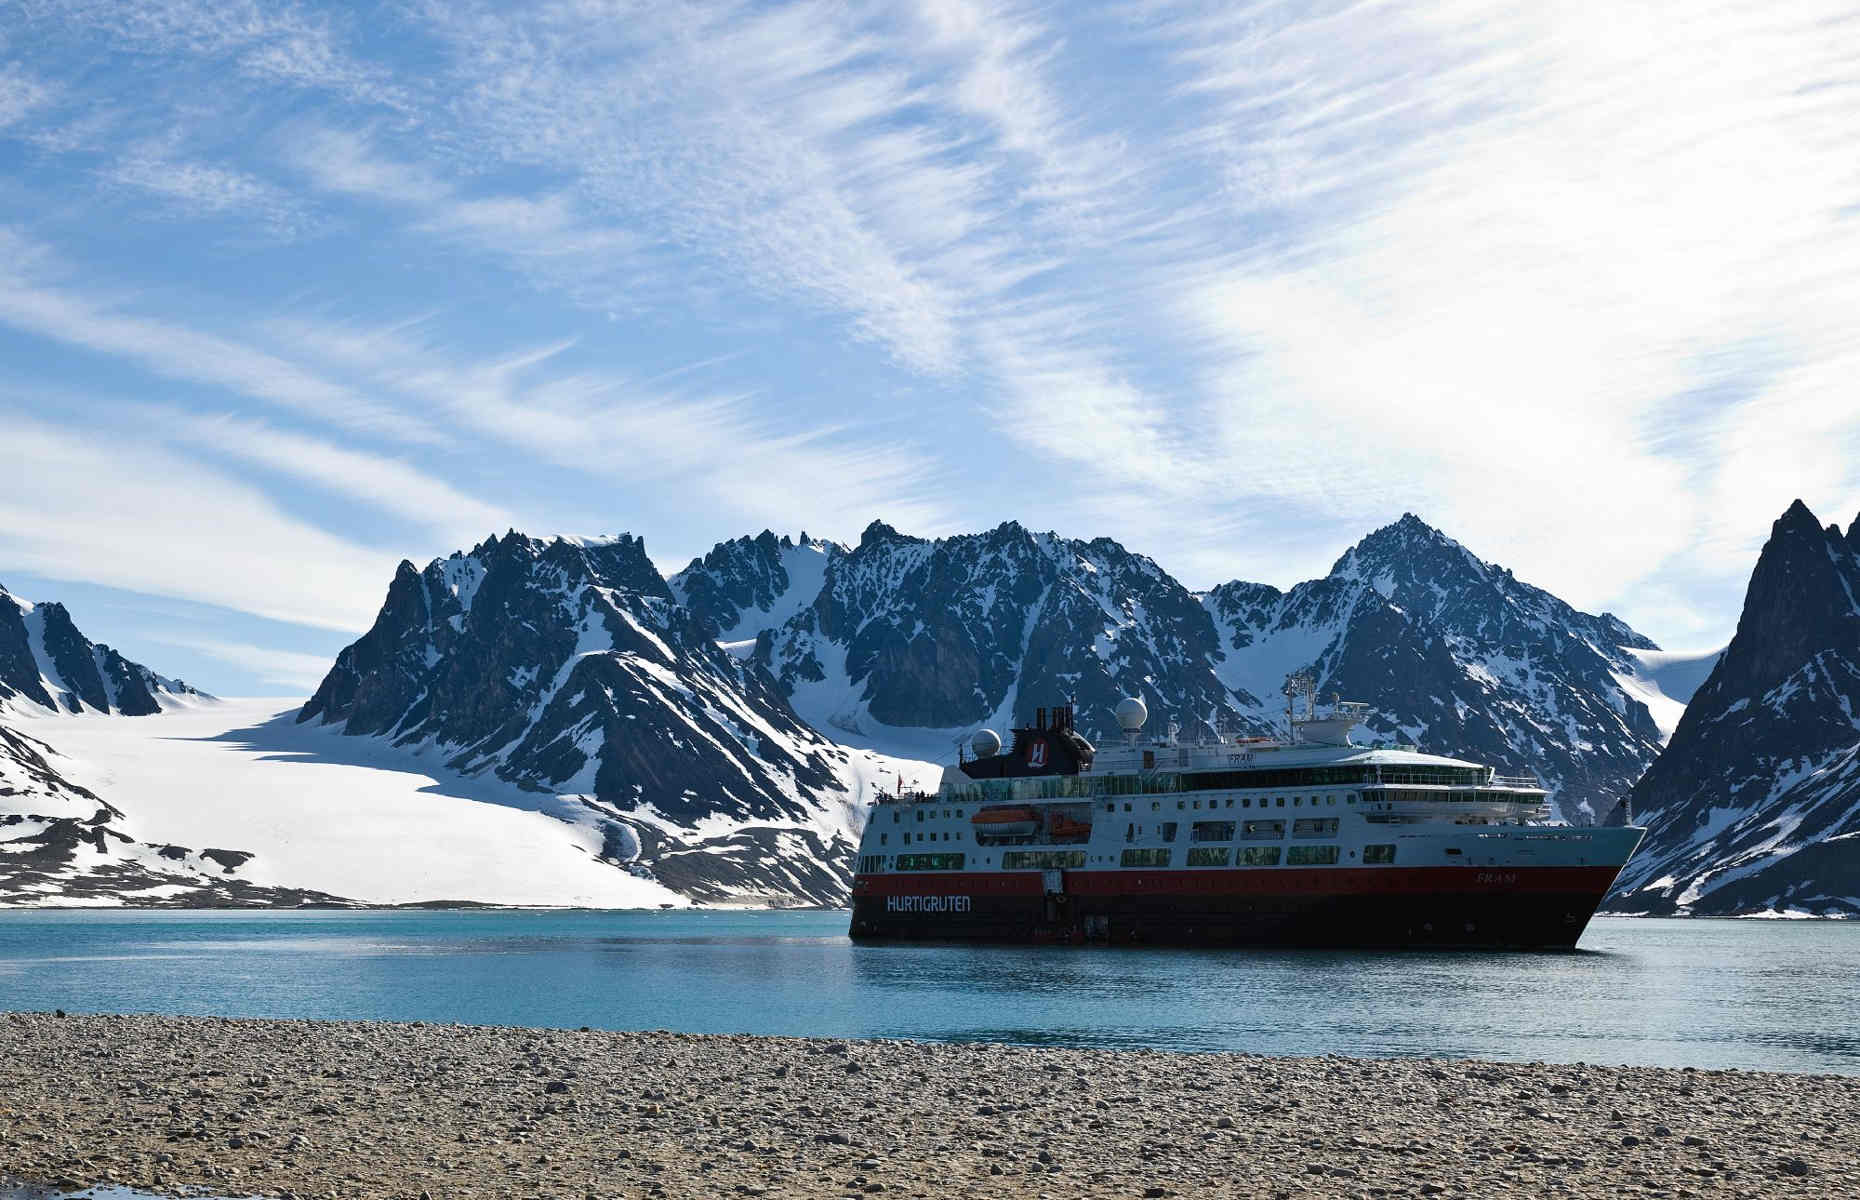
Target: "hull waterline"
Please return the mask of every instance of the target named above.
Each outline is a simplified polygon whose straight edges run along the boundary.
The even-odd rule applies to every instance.
[[[1330,868],[1263,872],[1182,870],[1150,872],[1068,872],[1059,891],[1048,891],[1042,873],[954,873],[933,878],[870,877],[856,880],[850,934],[856,940],[954,940],[1010,943],[1504,948],[1573,949],[1618,872],[1611,866],[1535,868]]]

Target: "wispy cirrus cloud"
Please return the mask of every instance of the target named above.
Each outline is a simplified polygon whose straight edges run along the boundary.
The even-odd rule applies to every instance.
[[[157,149],[144,148],[124,156],[98,172],[106,183],[138,194],[137,200],[153,197],[182,216],[209,217],[238,214],[258,222],[272,237],[299,237],[312,223],[301,205],[284,190],[249,173],[210,162],[179,159]]]
[[[140,415],[153,434],[178,444],[207,450],[232,461],[292,479],[360,503],[377,512],[394,515],[433,532],[440,544],[461,545],[485,533],[518,523],[509,510],[471,494],[401,458],[351,448],[319,437],[228,415],[198,417],[167,410],[156,410]]]
[[[559,477],[656,522],[846,527],[857,508],[926,527],[1020,516],[1126,537],[1199,585],[1240,574],[1286,582],[1318,570],[1362,529],[1411,508],[1573,599],[1725,622],[1757,537],[1796,490],[1834,511],[1860,492],[1850,321],[1860,269],[1860,63],[1840,4],[1644,5],[1598,17],[1590,5],[1143,2],[1135,5],[738,3],[397,6],[364,19],[310,4],[249,0],[226,6],[167,1],[31,10],[33,100],[7,128],[16,142],[71,156],[86,187],[102,171],[205,222],[259,224],[278,195],[310,215],[299,256],[214,276],[250,308],[212,321],[162,310],[174,283],[116,299],[38,266],[0,280],[0,320],[66,347],[93,348],[167,381],[255,398],[325,441],[444,479],[440,456],[464,450],[506,487]],[[82,45],[135,67],[134,103],[45,50]],[[339,464],[293,473],[249,447],[242,469],[329,492]],[[15,190],[36,239],[57,221]]]
[[[348,45],[359,19],[355,13],[326,11],[304,4],[266,0],[154,0],[122,5],[108,0],[65,0],[28,13],[31,25],[63,32],[76,31],[147,59],[165,56],[226,66],[262,85],[287,85],[332,93],[351,102],[396,108],[405,103],[405,90],[392,80],[390,71],[353,52]]]
[[[314,523],[289,514],[262,491],[158,446],[117,444],[88,430],[58,426],[14,409],[2,412],[12,459],[12,484],[0,502],[0,557],[17,568],[55,579],[93,580],[126,589],[226,607],[276,620],[325,629],[365,629],[378,607],[384,580],[390,579],[399,556],[325,531]]]
[[[842,531],[881,509],[916,527],[941,530],[950,524],[950,509],[934,493],[934,464],[912,448],[915,431],[870,420],[840,426],[787,421],[761,410],[751,395],[664,390],[613,372],[565,362],[574,346],[561,342],[477,357],[421,337],[418,327],[361,328],[303,319],[273,321],[266,332],[303,353],[346,369],[384,394],[397,395],[444,421],[551,467],[594,479],[624,478],[628,484],[703,504],[742,523],[779,508],[797,527]]]
[[[315,690],[332,666],[328,656],[282,650],[250,643],[217,638],[162,635],[153,639],[165,645],[196,651],[216,661],[239,667],[262,683],[296,689],[307,695]]]
[[[1186,328],[1205,336],[1206,391],[1249,399],[1226,406],[1225,444],[1261,462],[1263,491],[1351,515],[1401,497],[1583,602],[1598,605],[1700,541],[1737,545],[1722,569],[1746,571],[1753,542],[1796,490],[1834,497],[1860,488],[1849,451],[1860,437],[1860,410],[1802,381],[1852,357],[1856,340],[1821,315],[1853,308],[1860,271],[1860,143],[1851,124],[1860,93],[1826,84],[1855,77],[1856,57],[1825,36],[1824,13],[1755,5],[1698,10],[1643,5],[1598,36],[1589,10],[1549,4],[1520,19],[1494,6],[1471,4],[1396,11],[1349,9],[1289,23],[1198,20],[1185,89],[1213,103],[1212,135],[1195,147],[1217,166],[1273,165],[1233,199],[1236,220],[1296,210],[1278,234],[1178,278],[1176,305]],[[1661,425],[1675,418],[1725,430],[1703,457],[1676,457]],[[1720,415],[1674,399],[1741,383],[1755,391]],[[1775,388],[1794,375],[1788,407],[1801,418],[1785,435]],[[1724,45],[1764,47],[1727,61]]]
[[[0,323],[68,346],[131,360],[158,376],[229,391],[344,426],[412,442],[431,443],[442,439],[428,424],[360,394],[304,366],[249,344],[161,317],[132,312],[121,300],[94,295],[60,277],[69,274],[42,245],[0,228]]]
[[[50,100],[53,89],[16,65],[0,63],[0,131],[16,125],[29,114],[45,105]]]
[[[632,307],[632,298],[645,287],[652,269],[642,254],[644,240],[637,232],[593,218],[574,195],[565,190],[532,195],[490,191],[456,182],[426,165],[397,159],[379,149],[367,135],[350,130],[301,125],[292,129],[281,154],[287,163],[320,192],[365,200],[398,216],[412,232],[502,260],[543,289],[571,293],[579,303],[606,310]]]

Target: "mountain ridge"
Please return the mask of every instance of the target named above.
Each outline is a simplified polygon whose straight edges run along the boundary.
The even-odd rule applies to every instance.
[[[181,681],[163,676],[84,636],[60,602],[27,602],[0,586],[0,904],[53,900],[63,903],[118,902],[127,894],[151,905],[210,907],[344,902],[323,892],[254,886],[238,873],[252,856],[246,851],[209,846],[199,849],[134,837],[133,805],[79,779],[84,768],[51,744],[72,720],[143,720],[192,702],[213,699]]]
[[[676,601],[671,584],[654,570],[641,540],[627,535],[598,542],[538,539],[513,531],[419,568],[402,562],[372,629],[344,650],[297,720],[340,725],[345,735],[377,737],[402,748],[429,748],[465,775],[488,772],[517,786],[556,797],[554,815],[601,832],[603,858],[708,901],[825,902],[845,894],[856,814],[848,800],[878,768],[822,737],[798,718],[758,662],[726,653],[714,640],[721,608],[705,616]]]
[[[979,532],[925,539],[874,519],[854,545],[766,531],[721,542],[674,574],[659,573],[638,537],[536,538],[511,529],[426,564],[397,566],[371,628],[342,650],[296,719],[473,777],[506,782],[611,869],[642,875],[698,903],[837,903],[844,899],[867,794],[880,777],[932,785],[953,739],[983,725],[1025,724],[1036,708],[1071,701],[1088,736],[1114,736],[1116,701],[1132,693],[1186,736],[1271,733],[1283,715],[1280,686],[1290,671],[1309,671],[1321,692],[1372,704],[1371,736],[1486,762],[1507,773],[1542,772],[1565,816],[1579,822],[1603,819],[1661,746],[1640,654],[1659,653],[1653,642],[1610,614],[1587,614],[1489,562],[1409,512],[1343,551],[1328,575],[1284,589],[1237,580],[1192,593],[1152,559],[1107,538],[1078,539],[1008,521]]]
[[[1627,869],[1610,905],[1624,912],[1726,915],[1786,911],[1860,915],[1860,516],[1843,535],[1837,524],[1823,527],[1799,498],[1778,518],[1752,572],[1736,633],[1682,715],[1667,750],[1637,783],[1631,798],[1636,813],[1649,827],[1647,842]]]
[[[28,603],[0,584],[0,705],[29,703],[47,710],[74,713],[89,711],[137,716],[161,712],[163,699],[205,696],[182,680],[161,676],[102,643],[93,643],[78,630],[64,605],[57,602]]]
[[[1236,580],[1193,594],[1152,561],[1106,538],[1075,539],[1009,522],[979,533],[923,540],[874,520],[854,547],[832,547],[813,603],[787,602],[793,615],[754,627],[755,650],[805,719],[833,737],[893,749],[949,740],[979,724],[1023,724],[1039,705],[1072,699],[1088,736],[1113,736],[1116,699],[1141,694],[1157,720],[1188,730],[1269,733],[1279,722],[1281,684],[1290,671],[1312,669],[1320,686],[1378,706],[1372,730],[1384,739],[1486,757],[1506,771],[1545,769],[1568,817],[1580,821],[1604,817],[1659,748],[1664,732],[1648,705],[1658,691],[1632,652],[1658,648],[1613,614],[1588,615],[1484,560],[1411,513],[1367,535],[1340,556],[1330,575],[1288,589]],[[671,579],[676,591],[700,570],[696,561]],[[739,623],[731,636],[746,640],[753,627]],[[712,551],[725,558],[744,538]],[[718,568],[706,555],[703,575]]]

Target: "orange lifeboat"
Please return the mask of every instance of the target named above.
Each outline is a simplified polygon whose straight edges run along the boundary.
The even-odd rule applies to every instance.
[[[1057,839],[1088,838],[1092,827],[1090,822],[1077,820],[1064,814],[1055,814],[1052,818],[1050,825],[1052,836]]]
[[[1039,815],[1034,809],[1017,807],[992,807],[978,810],[970,820],[977,835],[997,837],[1021,837],[1033,835],[1039,829]]]

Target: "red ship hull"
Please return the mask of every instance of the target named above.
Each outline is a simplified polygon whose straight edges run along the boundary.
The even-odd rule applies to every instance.
[[[850,935],[859,940],[926,939],[1018,942],[1342,946],[1442,946],[1492,948],[1573,948],[1619,870],[1609,867],[1466,867],[1066,871],[1058,884],[1040,871],[861,875],[854,879]]]

